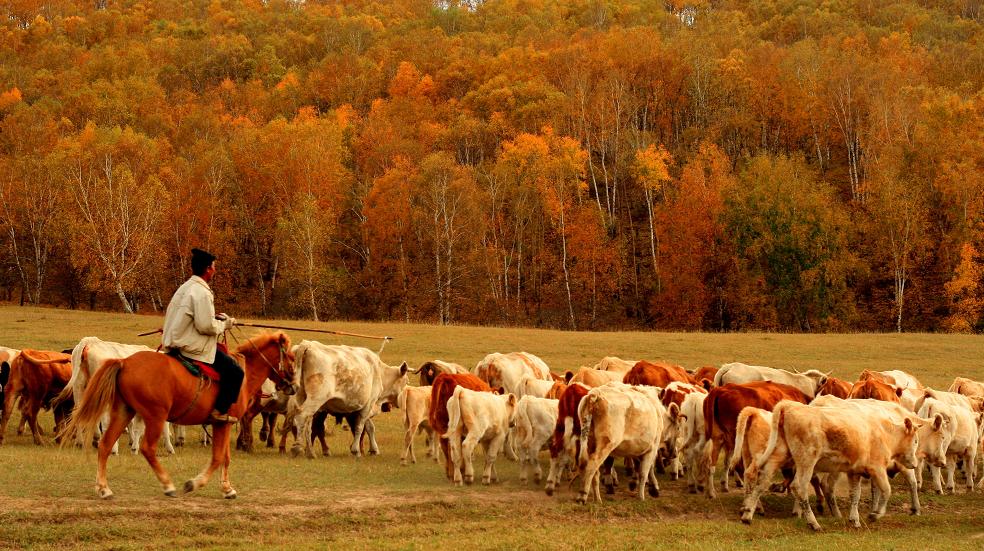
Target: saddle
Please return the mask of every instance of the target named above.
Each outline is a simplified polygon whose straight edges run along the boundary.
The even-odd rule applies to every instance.
[[[182,355],[179,349],[169,349],[166,354],[180,362],[191,374],[197,378],[207,378],[215,382],[219,382],[221,378],[218,372],[210,365],[201,361],[188,358]],[[217,343],[217,346],[222,352],[227,353],[227,346],[223,343]]]

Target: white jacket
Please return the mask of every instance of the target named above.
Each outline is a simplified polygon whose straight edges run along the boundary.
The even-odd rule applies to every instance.
[[[167,307],[163,328],[162,341],[163,346],[170,349],[177,348],[186,357],[211,364],[215,361],[217,337],[226,329],[228,321],[215,320],[214,297],[209,285],[199,276],[193,276],[178,288]]]

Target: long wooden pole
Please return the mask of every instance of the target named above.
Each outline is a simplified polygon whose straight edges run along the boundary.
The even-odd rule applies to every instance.
[[[278,326],[243,322],[238,322],[234,325],[241,327],[249,327],[295,331],[320,333],[356,337],[360,338],[377,339],[387,341],[394,340],[394,338],[389,336],[378,336],[331,330],[311,329],[295,327]],[[162,332],[162,329],[155,330],[137,334],[139,336],[147,336]]]

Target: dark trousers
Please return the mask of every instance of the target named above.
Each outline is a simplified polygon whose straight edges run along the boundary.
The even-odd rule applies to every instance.
[[[234,359],[220,350],[217,350],[215,360],[212,366],[220,375],[219,389],[214,408],[221,413],[227,413],[232,404],[237,401],[244,376],[244,372]]]

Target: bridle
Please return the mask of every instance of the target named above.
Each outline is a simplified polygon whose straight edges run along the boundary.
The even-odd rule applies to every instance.
[[[252,347],[268,367],[272,376],[269,377],[274,383],[278,390],[292,387],[293,381],[289,379],[284,371],[284,359],[287,354],[284,343],[281,340],[278,344],[278,364],[275,366],[268,360],[263,352],[254,344],[252,340],[247,338],[246,340]]]

